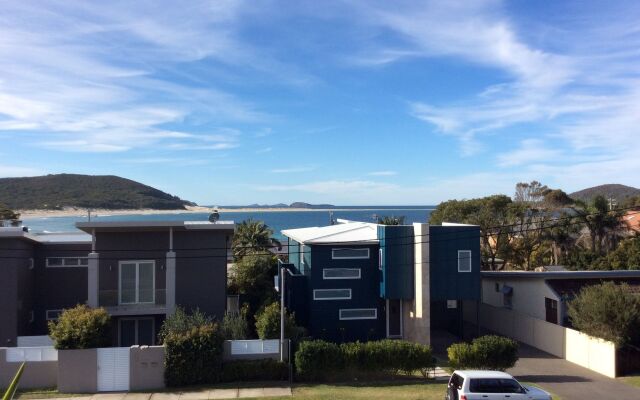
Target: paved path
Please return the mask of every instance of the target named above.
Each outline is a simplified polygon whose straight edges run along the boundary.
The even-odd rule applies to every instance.
[[[532,347],[521,344],[519,354],[520,358],[515,367],[507,371],[516,377],[520,381],[533,383],[556,394],[565,400],[640,399],[640,389],[626,384],[619,380],[612,379],[541,351]]]
[[[50,400],[206,400],[223,399],[246,398],[268,397],[283,396],[292,396],[291,387],[265,387],[263,388],[242,388],[218,389],[178,392],[138,393],[134,392],[126,393],[100,393],[88,396],[84,396],[65,398],[47,399]]]

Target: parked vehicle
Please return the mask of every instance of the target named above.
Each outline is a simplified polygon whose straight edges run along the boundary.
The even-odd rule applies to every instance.
[[[522,385],[510,375],[506,373],[498,371],[488,371],[456,370],[452,375],[449,381],[445,400],[551,400],[552,398],[550,394],[536,387]]]

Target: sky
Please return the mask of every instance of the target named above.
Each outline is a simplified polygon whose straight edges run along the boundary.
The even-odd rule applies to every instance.
[[[324,1],[43,1],[24,2],[9,0],[0,5],[0,178],[61,173],[116,175],[136,180],[203,205],[232,205],[302,201],[346,205],[422,205],[501,193],[512,195],[517,182],[534,180],[569,192],[600,184],[619,183],[640,187],[640,159],[636,142],[640,137],[640,4],[635,1]]]

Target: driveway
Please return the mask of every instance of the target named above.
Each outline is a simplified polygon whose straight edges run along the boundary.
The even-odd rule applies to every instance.
[[[621,381],[609,378],[529,346],[522,344],[519,352],[520,358],[515,367],[507,371],[521,381],[533,383],[556,394],[565,400],[640,399],[640,388],[627,385]]]

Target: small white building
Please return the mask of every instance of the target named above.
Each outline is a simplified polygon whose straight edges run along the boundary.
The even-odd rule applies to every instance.
[[[640,292],[640,271],[622,270],[612,271],[554,271],[536,272],[514,271],[482,271],[482,302],[497,307],[504,307],[549,322],[567,326],[567,302],[573,298],[585,286],[596,284],[607,281],[629,284],[634,291]]]

